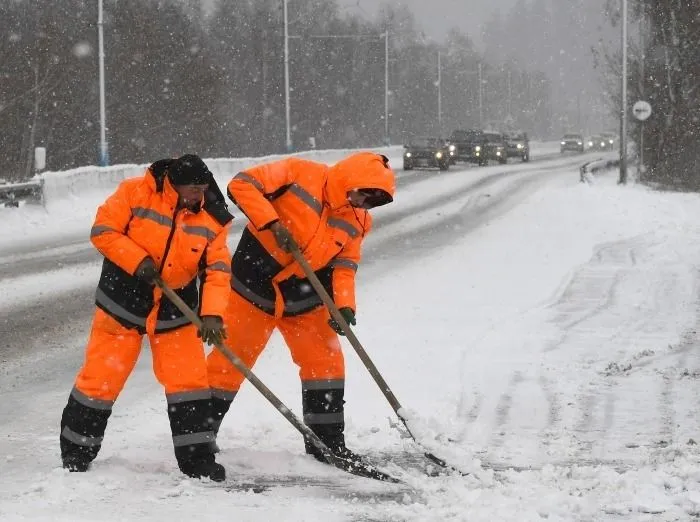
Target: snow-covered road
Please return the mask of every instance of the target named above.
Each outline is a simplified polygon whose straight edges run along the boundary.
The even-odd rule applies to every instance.
[[[114,411],[102,451],[90,474],[68,474],[59,468],[57,422],[82,354],[92,308],[92,293],[99,269],[98,261],[80,259],[49,272],[28,253],[28,269],[15,257],[15,268],[2,271],[0,375],[0,520],[201,520],[370,521],[691,520],[700,513],[700,453],[696,447],[700,384],[697,327],[700,245],[700,198],[694,195],[656,193],[637,187],[617,187],[612,176],[599,178],[592,186],[577,183],[580,158],[559,157],[538,163],[424,175],[401,185],[395,203],[377,212],[377,227],[368,240],[359,276],[357,335],[411,417],[426,445],[473,475],[430,478],[397,463],[421,452],[392,427],[395,415],[349,346],[346,351],[348,444],[400,475],[410,486],[395,486],[347,476],[305,457],[299,434],[250,386],[244,386],[222,428],[220,461],[228,467],[230,479],[248,482],[270,476],[291,482],[300,476],[319,485],[285,484],[262,493],[226,491],[217,486],[183,479],[174,464],[163,395],[152,375],[147,349]],[[280,337],[276,336],[254,370],[295,412],[300,410],[298,377]]]

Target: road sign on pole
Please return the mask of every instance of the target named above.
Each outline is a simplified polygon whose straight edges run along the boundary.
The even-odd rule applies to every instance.
[[[633,114],[636,119],[640,121],[644,121],[649,118],[652,112],[651,106],[648,102],[639,100],[633,106]]]

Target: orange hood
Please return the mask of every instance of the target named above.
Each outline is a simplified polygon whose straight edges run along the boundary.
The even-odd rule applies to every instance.
[[[351,155],[329,168],[325,187],[326,197],[332,210],[348,205],[347,192],[356,189],[368,189],[379,190],[383,193],[374,206],[379,206],[392,202],[395,191],[395,175],[388,165],[388,161],[384,156],[370,152],[362,152]]]

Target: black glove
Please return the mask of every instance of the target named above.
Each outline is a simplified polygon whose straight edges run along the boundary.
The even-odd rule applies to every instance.
[[[278,222],[275,222],[269,227],[272,232],[279,247],[286,252],[291,253],[296,243],[292,235],[289,230]]]
[[[356,325],[355,312],[349,307],[345,307],[338,309],[341,315],[349,325]],[[331,317],[328,322],[329,326],[339,335],[345,335],[340,326],[335,320]]]
[[[201,318],[202,324],[198,331],[198,337],[200,337],[204,343],[212,345],[221,344],[226,337],[226,334],[222,318],[218,316],[202,316]]]
[[[136,270],[134,275],[140,279],[150,284],[155,284],[155,279],[159,276],[159,272],[157,268],[153,259],[147,256],[138,266]]]

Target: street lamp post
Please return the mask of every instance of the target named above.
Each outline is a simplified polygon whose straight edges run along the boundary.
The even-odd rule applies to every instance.
[[[479,120],[480,128],[483,128],[483,89],[482,68],[482,64],[483,63],[479,62],[478,67],[478,94],[479,116]]]
[[[384,143],[387,147],[390,143],[389,126],[389,39],[388,27],[383,34],[385,42],[385,76],[384,80],[385,94],[385,98],[384,102],[385,106],[384,116],[385,130]]]
[[[438,49],[437,60],[437,86],[438,124],[438,134],[442,137],[442,111],[441,88],[441,53]]]
[[[109,165],[108,146],[106,136],[105,84],[104,63],[104,47],[103,24],[103,0],[98,0],[98,36],[99,76],[99,87],[100,121],[100,158],[99,162],[100,166],[105,166]]]
[[[390,144],[389,124],[389,32],[387,30],[379,35],[355,34],[315,35],[308,35],[307,38],[322,39],[374,39],[372,40],[384,39],[384,52],[385,56],[384,73],[384,118],[385,122],[384,139],[386,145]],[[287,6],[288,0],[284,0],[284,53],[285,75],[285,103],[286,125],[286,138],[287,150],[291,152],[292,146],[290,121],[289,70],[289,45],[288,43],[290,38],[301,38],[300,36],[294,35],[290,36],[288,30],[288,13]]]
[[[628,0],[622,0],[622,25],[621,36],[622,58],[621,98],[620,117],[620,159],[619,182],[621,184],[627,183],[627,14]]]
[[[288,0],[283,0],[284,32],[284,67],[285,99],[285,109],[286,131],[286,146],[287,152],[291,152],[292,146],[290,120],[290,103],[289,80],[289,42],[288,19]]]

